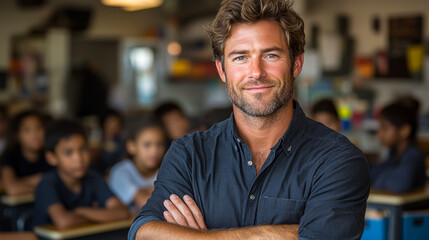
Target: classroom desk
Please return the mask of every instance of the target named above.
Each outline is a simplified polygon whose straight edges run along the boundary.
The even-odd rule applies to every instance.
[[[429,206],[429,183],[427,183],[425,188],[414,191],[409,193],[403,194],[396,194],[389,192],[385,191],[381,191],[371,190],[369,197],[367,202],[368,208],[375,208],[387,210],[390,212],[389,223],[389,240],[400,240],[402,237],[402,214],[404,210],[411,210],[415,209]]]
[[[11,207],[27,204],[33,203],[34,201],[34,195],[32,194],[24,194],[26,195],[9,196],[7,195],[1,196],[1,203],[4,205]]]
[[[95,223],[87,224],[80,226],[64,230],[60,230],[52,225],[38,226],[34,228],[34,232],[43,239],[55,240],[60,239],[126,239],[128,230],[132,223],[132,219],[126,220],[104,223]]]

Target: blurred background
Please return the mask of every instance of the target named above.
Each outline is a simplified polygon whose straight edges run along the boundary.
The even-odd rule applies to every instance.
[[[122,112],[129,112],[142,109],[149,110],[166,101],[173,101],[181,105],[194,124],[209,110],[229,107],[230,103],[223,84],[218,77],[212,59],[211,50],[203,25],[213,19],[220,4],[219,0],[154,0],[134,5],[132,0],[1,0],[0,5],[0,102],[5,105],[11,114],[29,106],[44,110],[55,117],[62,116],[80,117],[94,123],[106,110],[112,108]],[[419,122],[419,137],[429,138],[429,2],[425,0],[360,0],[295,0],[294,7],[304,20],[307,41],[304,67],[301,75],[295,81],[295,95],[308,115],[313,103],[323,98],[331,98],[335,101],[342,123],[342,131],[353,140],[367,153],[377,152],[379,148],[374,135],[377,128],[377,114],[383,106],[399,97],[410,96],[420,101]]]

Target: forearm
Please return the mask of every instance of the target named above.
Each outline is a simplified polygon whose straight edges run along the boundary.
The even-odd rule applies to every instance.
[[[14,176],[4,177],[2,180],[6,194],[9,195],[20,195],[24,194],[33,193],[39,181],[40,181],[41,175],[37,174],[31,176],[20,178]]]
[[[67,229],[72,227],[77,226],[91,222],[88,218],[85,217],[70,211],[65,212],[67,213],[62,213],[60,217],[56,218],[52,218],[53,220],[54,225],[59,229]]]
[[[4,184],[4,188],[7,195],[9,195],[13,196],[27,194],[34,193],[36,187],[29,184],[28,185],[25,181],[15,180],[13,181],[5,181]]]
[[[289,240],[298,239],[298,225],[267,225],[244,228],[231,229],[225,230],[220,230],[200,231],[164,222],[154,221],[145,224],[139,228],[136,237],[137,240],[150,240],[185,239],[194,240],[192,239],[201,240],[229,240],[227,239],[238,240],[242,239],[247,240],[258,239],[284,239]]]
[[[88,219],[95,222],[107,222],[126,219],[129,218],[129,213],[127,208],[122,208],[108,209],[104,208],[84,207],[79,207],[74,210],[75,213]]]

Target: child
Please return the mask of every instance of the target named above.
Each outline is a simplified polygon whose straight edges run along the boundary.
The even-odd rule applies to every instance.
[[[123,120],[121,114],[117,111],[113,110],[109,110],[103,119],[102,118],[101,124],[103,131],[103,138],[101,154],[101,160],[99,168],[101,173],[105,175],[109,172],[111,167],[120,161],[123,156],[124,149],[123,148],[123,140],[122,136]]]
[[[34,221],[34,225],[54,224],[58,229],[64,229],[90,222],[105,222],[123,219],[127,219],[129,216],[127,208],[114,196],[101,176],[88,172],[90,162],[85,132],[80,124],[67,120],[57,120],[48,127],[45,140],[46,154],[46,158],[51,165],[56,166],[56,170],[45,175],[36,189]]]
[[[131,160],[125,160],[115,165],[111,170],[109,182],[110,186],[120,199],[133,210],[137,207],[140,209],[146,202],[150,196],[153,189],[154,182],[163,157],[165,153],[165,135],[160,123],[152,119],[144,119],[129,128],[126,144],[126,149],[130,156]]]
[[[389,154],[387,160],[379,165],[371,166],[371,183],[374,188],[388,190],[399,193],[406,192],[418,187],[424,186],[426,179],[425,172],[424,157],[421,151],[416,145],[417,121],[417,114],[413,109],[406,107],[403,103],[396,102],[387,106],[382,110],[380,118],[380,125],[378,133],[378,137],[382,145],[386,146],[389,150]]]
[[[165,128],[168,135],[170,141],[175,140],[190,132],[190,124],[189,120],[183,110],[176,103],[172,102],[168,102],[163,104],[162,104],[156,108],[154,112],[156,117],[162,122]]]
[[[324,99],[319,101],[313,106],[312,111],[313,119],[338,132],[342,131],[341,130],[341,124],[339,116],[337,110],[333,101],[329,99]]]
[[[7,142],[7,146],[0,161],[2,166],[1,171],[1,177],[3,186],[6,194],[11,195],[17,195],[33,193],[44,172],[45,172],[53,168],[45,161],[43,150],[44,124],[43,117],[38,113],[34,111],[24,111],[14,117],[10,123],[9,134]]]

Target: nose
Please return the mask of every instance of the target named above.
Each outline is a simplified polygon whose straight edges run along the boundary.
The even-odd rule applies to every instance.
[[[252,58],[249,68],[249,73],[250,77],[256,80],[257,80],[265,76],[265,72],[263,62],[260,57],[254,57],[256,58]]]

